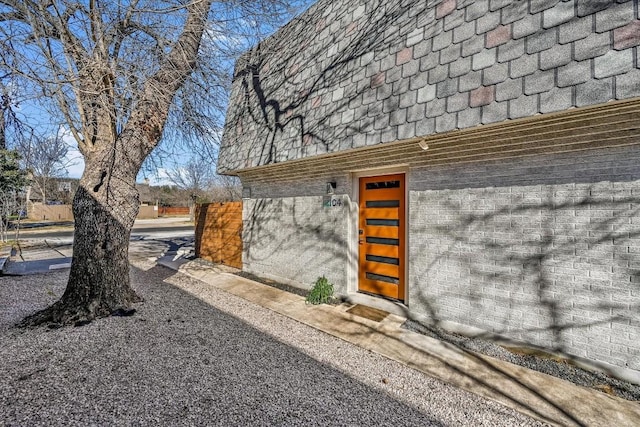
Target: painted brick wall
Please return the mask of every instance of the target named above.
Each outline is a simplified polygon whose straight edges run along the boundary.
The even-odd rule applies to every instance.
[[[439,320],[458,322],[587,358],[606,362],[625,368],[640,370],[640,148],[630,147],[500,162],[415,169],[410,173],[410,307],[413,312]]]
[[[283,182],[264,185],[257,183],[242,183],[251,188],[252,198],[243,200],[243,239],[244,243],[243,270],[259,276],[269,278],[300,287],[311,287],[318,277],[324,275],[332,282],[337,293],[346,293],[348,265],[347,252],[350,204],[350,186],[347,175],[337,178],[337,192],[346,204],[340,208],[323,208],[323,196],[326,191],[326,179],[321,177],[314,178],[304,182]]]
[[[534,115],[640,96],[640,19],[637,1],[549,0],[502,1],[430,0],[398,0],[350,1],[320,0],[305,13],[243,56],[237,63],[218,167],[223,172],[460,129]]]

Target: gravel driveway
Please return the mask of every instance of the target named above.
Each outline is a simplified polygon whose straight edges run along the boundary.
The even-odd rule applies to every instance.
[[[525,426],[542,424],[499,404],[455,388],[416,371],[224,292],[209,288],[203,283],[167,269],[139,262],[131,271],[136,290],[145,298],[132,318],[106,318],[78,328],[19,330],[11,326],[29,313],[52,302],[62,293],[68,272],[18,277],[0,277],[0,425],[337,425],[420,425]],[[216,306],[209,305],[192,295],[204,293],[215,296]]]

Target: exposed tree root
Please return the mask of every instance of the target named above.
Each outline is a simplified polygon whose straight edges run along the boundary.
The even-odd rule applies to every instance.
[[[77,301],[69,301],[64,297],[52,305],[25,318],[16,325],[20,328],[30,328],[45,325],[51,328],[56,328],[64,326],[83,326],[97,319],[110,316],[130,316],[134,314],[136,310],[130,307],[134,303],[141,302],[143,298],[139,297],[133,290],[122,300],[117,303],[113,302],[99,301],[95,300],[81,303]]]

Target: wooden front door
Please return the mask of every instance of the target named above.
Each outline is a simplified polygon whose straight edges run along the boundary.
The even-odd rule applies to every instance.
[[[359,185],[359,291],[370,293],[399,300],[404,300],[405,260],[405,174],[400,174],[360,178]]]

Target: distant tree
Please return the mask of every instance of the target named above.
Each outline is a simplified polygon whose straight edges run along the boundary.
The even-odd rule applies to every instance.
[[[174,169],[167,172],[169,180],[179,189],[187,192],[189,196],[199,202],[224,201],[238,200],[241,196],[241,186],[238,178],[231,176],[217,175],[213,167],[212,159],[201,152],[192,156],[185,166]]]
[[[127,307],[140,299],[130,286],[128,252],[130,232],[139,208],[135,181],[141,166],[159,144],[164,134],[178,128],[183,137],[174,140],[198,141],[219,134],[234,55],[291,16],[289,3],[282,0],[239,0],[230,2],[222,0],[125,0],[114,2],[98,0],[1,0],[0,5],[0,41],[11,49],[0,49],[0,68],[11,69],[23,79],[22,90],[31,90],[43,104],[50,100],[56,104],[47,111],[62,116],[84,158],[85,169],[73,202],[75,223],[74,254],[67,287],[61,299],[49,308],[26,319],[24,324],[85,322]]]
[[[67,169],[71,162],[67,157],[69,147],[60,134],[55,136],[41,138],[33,136],[30,138],[24,138],[17,144],[18,150],[21,153],[25,167],[32,175],[32,182],[41,195],[43,204],[46,204],[48,191],[52,182],[59,178],[67,176]]]
[[[186,191],[191,195],[201,197],[210,186],[214,179],[213,168],[210,161],[200,156],[194,155],[184,166],[168,171],[167,174],[170,181],[179,188]]]
[[[10,150],[0,149],[0,191],[5,191],[3,192],[20,190],[26,183],[26,173],[19,165],[20,155],[15,150]]]
[[[6,116],[8,111],[10,113],[10,99],[7,93],[4,85],[2,84],[0,87],[0,150],[5,150],[7,147],[7,139],[6,134],[7,120]]]
[[[13,214],[19,207],[18,194],[27,183],[26,173],[19,165],[20,156],[16,151],[0,149],[0,239],[6,242],[6,233],[9,216]]]
[[[11,72],[2,72],[3,68],[0,65],[0,150],[10,149],[13,144],[10,144],[10,133],[15,143],[20,140],[24,133],[29,131],[21,120],[17,116],[15,109],[18,105],[16,98],[16,94],[9,87],[15,86],[14,77]],[[6,51],[6,45],[0,50],[0,54]]]
[[[6,234],[9,216],[22,209],[18,195],[28,183],[27,175],[24,169],[20,167],[20,154],[14,150],[9,150],[9,131],[14,130],[13,135],[19,138],[24,129],[23,125],[16,115],[14,109],[17,104],[8,87],[12,82],[12,72],[1,72],[0,77],[0,240],[6,241]],[[7,46],[2,45],[2,51],[6,51]]]
[[[240,200],[242,195],[242,187],[240,181],[237,177],[224,175],[216,175],[210,188],[209,192],[211,195],[213,201],[231,201]]]

